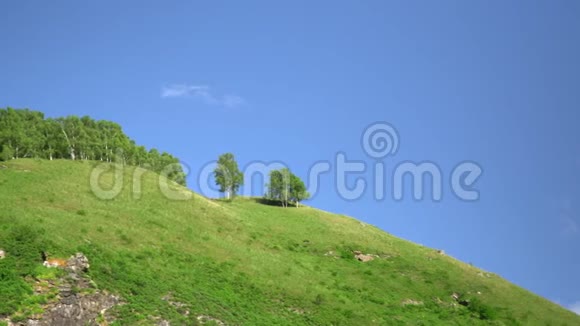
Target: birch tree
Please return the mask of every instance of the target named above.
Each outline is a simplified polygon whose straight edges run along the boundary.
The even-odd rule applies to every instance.
[[[226,153],[221,155],[218,159],[217,166],[214,171],[214,174],[216,185],[220,186],[219,191],[225,193],[226,199],[231,199],[236,196],[238,190],[241,185],[243,185],[243,175],[239,168],[234,156],[232,153]]]

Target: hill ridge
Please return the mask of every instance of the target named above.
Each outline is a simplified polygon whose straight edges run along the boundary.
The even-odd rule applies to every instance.
[[[98,288],[120,296],[125,303],[110,310],[119,324],[157,324],[161,319],[178,325],[220,321],[228,325],[373,325],[418,325],[422,324],[463,325],[574,325],[580,322],[579,316],[549,301],[504,280],[500,277],[423,246],[396,237],[352,217],[334,214],[310,207],[286,208],[262,204],[257,198],[238,198],[231,202],[212,200],[194,193],[192,201],[173,201],[163,196],[158,187],[159,176],[150,170],[143,174],[141,199],[133,199],[131,184],[125,184],[120,194],[112,200],[99,200],[91,191],[88,177],[96,162],[21,159],[8,161],[0,172],[0,247],[7,252],[7,258],[0,261],[0,271],[10,271],[11,277],[0,280],[0,288],[6,300],[0,304],[0,316],[32,318],[27,312],[42,310],[43,304],[34,300],[27,277],[37,277],[46,272],[36,253],[41,249],[57,257],[67,257],[77,252],[83,252],[92,262],[88,274]],[[358,261],[356,252],[374,257],[369,262]],[[130,176],[134,167],[125,166],[125,174]],[[30,237],[17,236],[19,232],[30,232]]]

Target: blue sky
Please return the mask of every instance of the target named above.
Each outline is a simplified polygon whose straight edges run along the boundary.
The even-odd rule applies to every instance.
[[[397,129],[400,139],[398,152],[384,160],[388,170],[403,161],[432,161],[439,165],[446,181],[455,165],[467,159],[478,163],[485,171],[474,186],[481,192],[479,202],[460,202],[445,186],[441,202],[411,200],[409,191],[403,201],[376,201],[369,190],[360,200],[346,201],[337,194],[332,174],[322,175],[319,193],[308,204],[330,211],[356,217],[403,238],[445,251],[451,255],[492,272],[562,305],[580,310],[580,127],[580,18],[580,1],[372,1],[360,2],[310,1],[212,2],[104,1],[80,4],[76,1],[60,2],[5,1],[0,3],[0,73],[0,107],[32,108],[53,116],[76,114],[116,121],[140,144],[165,150],[181,158],[193,170],[188,184],[196,190],[196,173],[223,152],[233,152],[242,167],[255,161],[282,161],[303,178],[316,161],[333,160],[338,151],[372,166],[376,160],[366,155],[360,144],[363,128],[377,121],[387,121]]]

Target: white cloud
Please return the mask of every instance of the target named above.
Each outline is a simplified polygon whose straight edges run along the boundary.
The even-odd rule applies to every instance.
[[[194,96],[198,95],[207,94],[209,89],[207,86],[190,85],[180,84],[174,84],[167,86],[163,87],[161,95],[163,97],[177,97]]]
[[[199,99],[209,105],[216,105],[223,106],[227,108],[233,108],[238,107],[244,104],[245,100],[241,97],[233,94],[217,95],[214,94],[209,86],[203,85],[173,84],[162,87],[161,94],[161,98],[167,98],[190,97]]]
[[[237,107],[245,103],[244,99],[242,97],[234,95],[225,95],[223,98],[223,103],[225,106],[230,108]]]
[[[574,312],[579,315],[580,315],[580,301],[577,302],[572,304],[568,306],[568,309]]]

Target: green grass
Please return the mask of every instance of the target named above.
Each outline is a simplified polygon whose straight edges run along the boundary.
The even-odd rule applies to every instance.
[[[579,325],[580,317],[493,274],[488,273],[427,248],[398,238],[354,219],[321,211],[310,207],[284,208],[262,204],[257,199],[239,198],[232,202],[210,200],[198,195],[187,201],[167,200],[158,189],[158,175],[148,172],[143,175],[141,199],[135,199],[131,193],[132,168],[126,169],[124,190],[115,200],[100,200],[90,191],[89,178],[94,162],[18,160],[7,162],[7,169],[0,170],[0,247],[7,251],[8,257],[0,263],[0,296],[0,316],[34,309],[42,299],[31,299],[31,286],[25,280],[27,275],[54,277],[38,266],[40,262],[39,250],[46,249],[55,257],[67,257],[80,250],[91,260],[89,273],[98,288],[119,294],[128,303],[114,309],[120,324],[153,324],[155,316],[180,324],[194,324],[198,315],[207,315],[231,324],[258,325],[487,325]],[[380,255],[379,259],[364,264],[353,259],[352,250]],[[471,303],[467,306],[459,305],[450,297],[453,292],[461,293]],[[187,307],[177,307],[162,298],[169,294]],[[412,299],[420,304],[402,304]],[[191,314],[183,315],[186,308]]]

